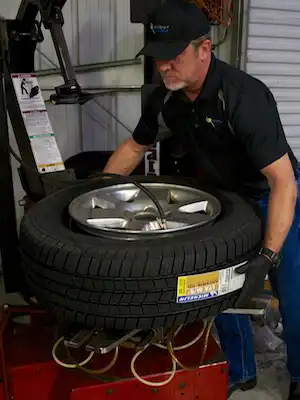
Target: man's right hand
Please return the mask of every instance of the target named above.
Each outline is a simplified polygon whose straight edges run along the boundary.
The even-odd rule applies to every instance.
[[[246,305],[254,296],[261,294],[264,288],[265,278],[268,273],[272,267],[272,262],[268,258],[263,255],[257,255],[254,259],[250,261],[246,264],[240,267],[235,269],[235,272],[241,274],[245,274],[246,276],[245,282],[238,300],[237,299],[236,307],[242,307]]]

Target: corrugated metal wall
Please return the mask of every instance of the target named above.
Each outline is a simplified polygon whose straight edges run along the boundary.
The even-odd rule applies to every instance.
[[[80,64],[100,61],[109,61],[129,59],[133,59],[143,44],[143,27],[139,24],[130,24],[130,0],[88,0],[79,2],[80,6],[79,14],[80,32]],[[83,127],[83,141],[84,149],[99,149],[112,150],[130,134],[113,120],[109,114],[102,110],[96,102],[90,102],[84,106],[82,117]],[[140,93],[129,93],[100,96],[97,101],[118,117],[123,123],[132,130],[136,124],[140,114]],[[116,77],[111,81],[104,82],[101,78],[97,80],[97,74],[90,74],[85,76],[83,81],[87,86],[91,86],[93,81],[96,86],[109,85],[141,86],[143,82],[143,67],[140,65],[132,67],[118,67]],[[101,124],[94,121],[91,115],[100,120]]]
[[[296,155],[300,161],[300,0],[249,0],[248,23],[248,29],[246,59],[246,71],[266,83],[272,91],[278,103],[278,107],[288,140]]]

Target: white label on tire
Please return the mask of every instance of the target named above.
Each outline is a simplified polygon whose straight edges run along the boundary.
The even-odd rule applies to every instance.
[[[200,301],[224,295],[238,290],[243,286],[245,279],[245,275],[236,273],[235,269],[247,263],[245,262],[222,270],[196,275],[182,276],[178,278],[177,289],[177,303],[184,303]]]

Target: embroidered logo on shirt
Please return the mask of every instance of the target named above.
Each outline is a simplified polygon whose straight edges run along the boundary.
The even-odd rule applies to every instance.
[[[222,127],[224,126],[224,122],[222,120],[214,119],[210,117],[207,116],[205,119],[206,123],[207,123],[213,126],[214,128],[218,127]]]

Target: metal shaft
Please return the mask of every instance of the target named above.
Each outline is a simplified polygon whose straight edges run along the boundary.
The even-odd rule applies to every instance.
[[[53,23],[50,30],[53,41],[58,59],[61,70],[62,75],[66,84],[71,81],[76,81],[76,77],[73,66],[71,60],[70,55],[66,41],[64,35],[61,24],[57,23]]]

